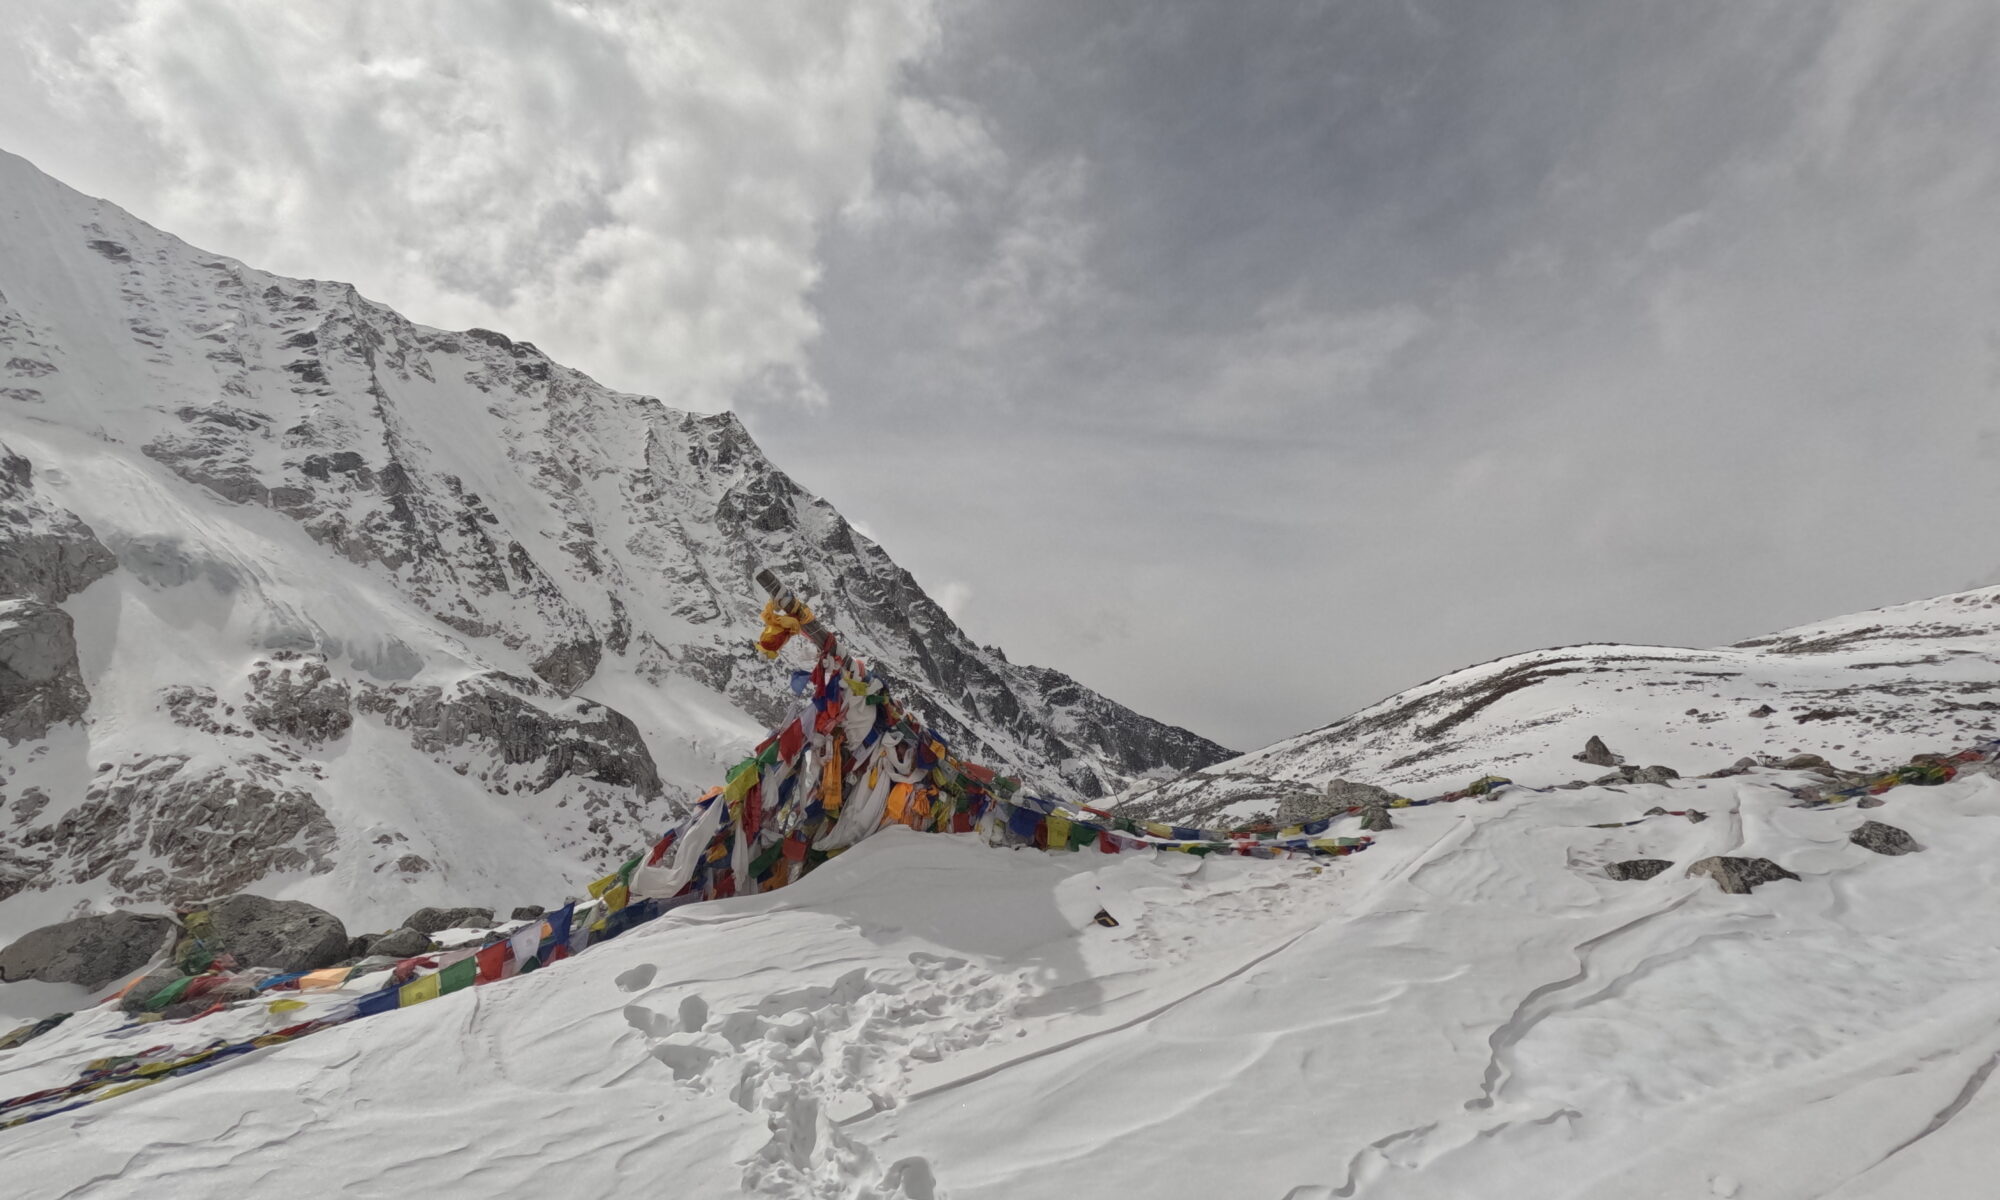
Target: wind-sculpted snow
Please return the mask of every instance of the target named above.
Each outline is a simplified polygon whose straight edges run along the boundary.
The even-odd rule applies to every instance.
[[[1135,789],[1122,800],[1122,811],[1152,819],[1203,822],[1271,815],[1287,796],[1315,791],[1334,778],[1374,783],[1416,798],[1435,794],[1492,772],[1538,787],[1599,778],[1605,768],[1575,761],[1589,737],[1601,737],[1631,765],[1664,765],[1685,776],[1727,768],[1739,758],[1818,754],[1838,766],[1861,769],[1902,763],[1912,754],[1976,741],[2000,731],[2000,588],[1984,588],[1843,617],[1711,650],[1617,645],[1582,645],[1535,651],[1468,668],[1410,689],[1340,721],[1174,780]]]
[[[104,873],[162,881],[146,898],[194,898],[242,876],[218,835],[211,869],[165,851],[117,861],[43,834],[115,773],[125,787],[170,754],[197,810],[244,805],[241,783],[259,778],[281,805],[253,803],[237,823],[258,827],[286,812],[321,811],[333,832],[259,859],[284,888],[365,921],[426,902],[510,904],[591,878],[745,753],[784,702],[786,671],[755,656],[760,565],[778,570],[963,753],[1064,793],[1099,797],[1150,771],[1192,769],[1227,753],[1201,737],[1148,720],[1049,672],[974,646],[888,555],[767,461],[734,416],[688,414],[606,388],[502,333],[423,328],[339,283],[282,278],[197,250],[0,153],[0,533],[0,585],[65,608],[74,619],[89,713],[10,756],[0,775],[0,838],[44,847],[32,885],[0,904],[0,935],[121,894]],[[104,828],[104,846],[153,845],[158,835]]]
[[[670,1181],[675,1195],[958,1200],[1285,1198],[1604,1200],[1638,1195],[1800,1200],[1979,1195],[2000,1161],[1989,1082],[2000,1053],[2000,955],[1984,904],[2000,860],[2000,782],[1983,763],[1938,786],[1892,788],[1873,806],[1796,807],[1803,773],[1758,769],[1733,778],[1497,796],[1402,812],[1369,854],[1330,863],[994,850],[970,838],[887,831],[780,893],[689,907],[555,967],[352,1024],[0,1134],[0,1168],[23,1198],[152,1196],[173,1188],[323,1194],[472,1190],[497,1197],[611,1193],[635,1179]],[[0,1094],[61,1085],[85,1059],[132,1051],[113,1010],[89,1010],[0,1061]],[[143,1025],[143,1041],[193,1046],[291,1019],[250,1005],[185,1026]],[[1796,874],[1733,896],[1688,868],[1715,855],[1768,858]],[[1920,851],[1887,857],[1849,838],[1869,820],[1907,831]],[[1648,878],[1615,879],[1608,867],[1638,860],[1666,864]]]

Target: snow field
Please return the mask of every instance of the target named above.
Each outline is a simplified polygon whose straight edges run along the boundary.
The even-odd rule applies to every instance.
[[[23,1197],[142,1195],[187,1183],[367,1195],[422,1189],[521,1197],[584,1194],[656,1179],[679,1195],[950,1200],[1123,1197],[1740,1197],[1744,1199],[1961,1195],[1995,1155],[1969,1124],[1992,1111],[1981,1088],[2000,1052],[2000,931],[1986,913],[2000,851],[2000,781],[1985,775],[1887,792],[1882,808],[1795,809],[1777,775],[1533,794],[1404,811],[1369,853],[1326,864],[993,850],[969,838],[885,831],[783,892],[685,908],[559,967],[368,1020],[0,1135],[0,1174],[33,1180]],[[1803,877],[1731,897],[1684,868],[1709,854],[1767,855]],[[91,1012],[27,1047],[48,1070],[95,1055],[116,1019]],[[1925,850],[1881,858],[1845,838],[1870,817],[1908,829]],[[1613,882],[1603,865],[1640,856],[1675,862],[1652,881]],[[1656,805],[1709,812],[1607,829]],[[29,1091],[0,1057],[0,1091]]]

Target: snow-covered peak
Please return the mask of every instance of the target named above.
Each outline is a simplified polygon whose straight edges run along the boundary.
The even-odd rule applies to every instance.
[[[1145,719],[1051,671],[1019,666],[973,644],[885,552],[769,462],[733,414],[693,414],[607,388],[501,332],[422,327],[339,282],[287,279],[200,250],[0,153],[0,527],[10,539],[6,586],[63,605],[76,624],[76,678],[91,696],[87,717],[10,750],[0,774],[0,927],[18,927],[112,895],[157,901],[248,882],[354,913],[558,893],[655,826],[756,740],[784,698],[786,667],[756,657],[757,567],[768,565],[804,594],[959,749],[1048,789],[1093,798],[1162,767],[1186,770],[1227,753],[1204,738]]]

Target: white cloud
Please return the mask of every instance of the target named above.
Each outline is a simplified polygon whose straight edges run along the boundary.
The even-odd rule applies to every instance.
[[[500,327],[616,384],[693,407],[720,408],[743,386],[813,399],[803,353],[821,328],[810,302],[819,224],[864,189],[899,67],[934,36],[926,0],[796,5],[725,0],[562,2],[551,0],[282,4],[261,0],[32,0],[9,7],[15,71],[0,70],[0,139],[68,183],[103,193],[194,242],[285,273],[342,277],[425,322]]]

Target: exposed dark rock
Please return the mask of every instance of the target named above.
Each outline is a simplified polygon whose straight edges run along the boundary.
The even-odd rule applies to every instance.
[[[1757,886],[1778,880],[1798,880],[1800,877],[1767,859],[1723,856],[1715,856],[1700,860],[1690,865],[1687,872],[1688,876],[1704,876],[1713,880],[1724,892],[1734,894],[1748,894]]]
[[[1816,754],[1802,753],[1774,763],[1779,769],[1790,770],[1809,770],[1817,768],[1826,768],[1831,766],[1824,757]]]
[[[1591,765],[1608,767],[1624,763],[1623,757],[1612,752],[1600,737],[1593,735],[1588,740],[1582,752],[1572,756],[1575,760]]]
[[[345,957],[350,939],[341,921],[332,914],[302,901],[278,901],[247,894],[237,894],[208,907],[215,941],[242,966],[268,966],[286,972],[315,970],[335,964]]]
[[[1767,718],[1775,714],[1776,710],[1770,704],[1764,704],[1755,709],[1751,710],[1748,715],[1752,718],[1758,719]]]
[[[89,695],[82,680],[71,618],[64,610],[38,600],[26,598],[0,602],[0,737],[10,744],[45,737],[53,726],[82,720],[89,706]]]
[[[1868,820],[1849,833],[1849,840],[1856,845],[1881,855],[1895,856],[1918,852],[1923,849],[1908,832],[1898,827],[1875,821]]]
[[[31,462],[0,442],[0,548],[0,597],[29,597],[57,605],[117,568],[116,559],[98,540],[88,524],[36,491]]]
[[[465,907],[449,908],[425,907],[411,914],[404,922],[405,927],[429,935],[445,929],[470,927],[489,928],[494,924],[494,910],[489,907]]]
[[[1633,859],[1606,865],[1605,872],[1611,879],[1622,881],[1641,881],[1653,878],[1673,865],[1670,860],[1654,859]]]
[[[1887,803],[1875,795],[1864,795],[1857,802],[1857,807],[1863,809],[1870,809],[1882,807]]]
[[[362,953],[366,955],[382,955],[401,959],[421,954],[431,949],[432,942],[428,934],[409,927],[405,927],[371,937]]]
[[[516,921],[533,919],[543,916],[546,911],[541,905],[526,905],[516,907],[510,915],[510,919]]]
[[[1362,810],[1360,828],[1368,832],[1378,832],[1390,830],[1395,827],[1388,808],[1380,803],[1366,804]]]
[[[355,701],[359,710],[381,716],[391,727],[408,731],[413,745],[434,755],[474,744],[486,747],[507,764],[537,764],[542,768],[533,790],[542,791],[567,777],[578,777],[630,789],[644,799],[659,798],[663,788],[651,756],[634,723],[616,710],[583,699],[552,705],[539,683],[492,672],[461,681],[448,690],[434,686],[392,685],[384,688],[364,683]]]
[[[251,696],[242,709],[244,716],[258,729],[309,744],[332,742],[347,733],[352,721],[350,688],[332,674],[323,656],[283,651],[273,654],[273,661],[259,660],[250,672]]]
[[[277,871],[321,872],[331,868],[329,855],[337,841],[334,828],[312,794],[287,782],[299,777],[295,770],[264,756],[254,754],[202,769],[184,755],[169,755],[105,765],[87,787],[84,802],[52,824],[33,828],[21,836],[21,850],[46,864],[31,886],[102,879],[126,895],[177,902],[234,891]]]
[[[167,917],[117,911],[108,914],[85,916],[34,930],[0,951],[0,981],[36,980],[75,984],[91,990],[131,973],[170,945],[177,925]]]
[[[1639,769],[1632,775],[1632,781],[1638,783],[1662,784],[1681,777],[1673,768],[1657,765],[1651,765]]]

